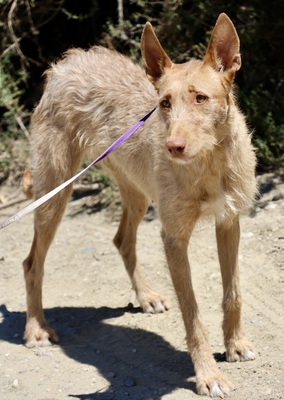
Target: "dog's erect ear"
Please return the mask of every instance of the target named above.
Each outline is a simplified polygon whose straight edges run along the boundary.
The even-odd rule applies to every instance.
[[[216,70],[222,72],[226,72],[231,80],[234,78],[235,72],[239,70],[241,66],[240,45],[239,38],[235,28],[232,22],[228,16],[223,12],[218,18],[215,26],[213,30],[209,44],[203,61],[208,64],[209,64]]]
[[[172,62],[166,53],[163,49],[153,29],[151,23],[147,22],[142,33],[141,44],[142,55],[145,65],[146,72],[150,81],[154,83],[163,75],[165,68],[169,68],[172,66]]]

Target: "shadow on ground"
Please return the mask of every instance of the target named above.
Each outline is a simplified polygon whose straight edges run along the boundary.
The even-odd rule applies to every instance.
[[[195,375],[191,361],[186,352],[179,351],[157,334],[142,329],[115,325],[115,319],[129,311],[125,308],[118,308],[114,309],[103,307],[98,309],[92,308],[65,308],[46,309],[46,316],[51,325],[56,328],[61,340],[59,345],[67,356],[83,364],[91,365],[98,369],[100,374],[109,382],[105,387],[94,393],[68,393],[69,399],[91,400],[104,400],[129,398],[133,400],[159,399],[164,395],[172,392],[177,388],[183,388],[195,392],[195,383],[187,380]],[[3,319],[0,328],[0,340],[22,345],[22,339],[14,336],[15,326],[17,331],[24,331],[25,314],[18,312],[9,312],[3,304],[0,308]]]

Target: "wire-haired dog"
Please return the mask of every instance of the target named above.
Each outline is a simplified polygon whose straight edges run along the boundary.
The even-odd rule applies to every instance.
[[[223,13],[216,22],[206,54],[202,61],[194,59],[183,64],[174,64],[163,49],[149,22],[145,26],[142,37],[142,51],[146,72],[128,58],[113,51],[100,47],[95,47],[85,51],[78,49],[68,51],[64,58],[47,70],[45,90],[32,118],[32,125],[30,166],[34,196],[38,198],[75,174],[86,155],[96,157],[139,118],[157,105],[157,109],[141,130],[102,162],[118,182],[123,202],[122,216],[114,242],[122,257],[141,306],[145,312],[162,312],[168,308],[166,299],[155,291],[145,277],[136,256],[136,235],[138,226],[151,199],[157,203],[162,226],[162,239],[172,279],[185,325],[188,349],[195,367],[198,394],[222,397],[229,392],[229,383],[219,370],[211,353],[206,330],[200,319],[192,284],[187,250],[190,237],[198,219],[210,215],[215,216],[217,244],[223,284],[224,338],[227,360],[232,362],[254,359],[254,354],[241,325],[241,299],[238,264],[238,251],[240,234],[239,214],[249,208],[256,192],[255,169],[255,156],[244,117],[234,101],[233,80],[241,65],[239,39],[231,20]],[[44,261],[72,189],[68,187],[35,211],[34,239],[29,255],[23,264],[27,291],[27,320],[25,334],[26,344],[30,347],[50,344],[58,340],[56,333],[47,323],[42,306],[42,286]]]

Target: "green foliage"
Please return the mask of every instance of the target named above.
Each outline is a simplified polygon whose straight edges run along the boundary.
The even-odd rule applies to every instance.
[[[271,103],[271,93],[263,88],[261,84],[260,86],[252,90],[247,96],[242,92],[241,101],[243,109],[246,110],[247,117],[251,127],[253,127],[253,138],[254,144],[257,150],[258,163],[262,171],[283,168],[284,164],[284,122],[277,113],[280,111],[277,106],[271,109],[267,107],[267,104]]]
[[[0,91],[1,95],[0,100],[0,110],[2,107],[2,118],[0,126],[2,132],[2,138],[5,136],[15,139],[19,137],[19,123],[23,125],[22,121],[30,116],[30,112],[27,111],[21,100],[24,93],[24,85],[26,84],[28,77],[27,70],[23,69],[14,70],[9,53],[2,58],[0,60]]]
[[[140,37],[145,22],[150,20],[164,48],[175,62],[183,62],[193,57],[202,58],[213,26],[219,13],[226,12],[232,19],[237,29],[241,40],[242,68],[238,73],[236,82],[239,89],[239,103],[253,132],[253,139],[257,150],[259,165],[259,171],[270,170],[283,167],[284,119],[283,107],[284,101],[284,80],[283,76],[284,64],[283,50],[284,38],[284,2],[278,0],[246,2],[248,1],[201,0],[197,2],[190,0],[172,0],[164,1],[142,0],[86,0],[82,2],[75,2],[71,0],[45,0],[44,2],[28,0],[0,0],[0,131],[2,137],[16,138],[23,134],[25,126],[28,126],[29,116],[41,95],[41,75],[51,61],[59,57],[67,48],[78,46],[86,48],[93,44],[101,44],[128,54],[135,60],[140,61]]]

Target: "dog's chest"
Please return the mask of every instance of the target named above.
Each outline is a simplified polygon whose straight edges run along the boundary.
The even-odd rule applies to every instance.
[[[210,215],[214,215],[216,219],[221,221],[229,215],[227,214],[234,214],[237,212],[234,200],[232,196],[228,193],[221,189],[218,194],[200,202],[200,209],[201,217],[205,217]]]

